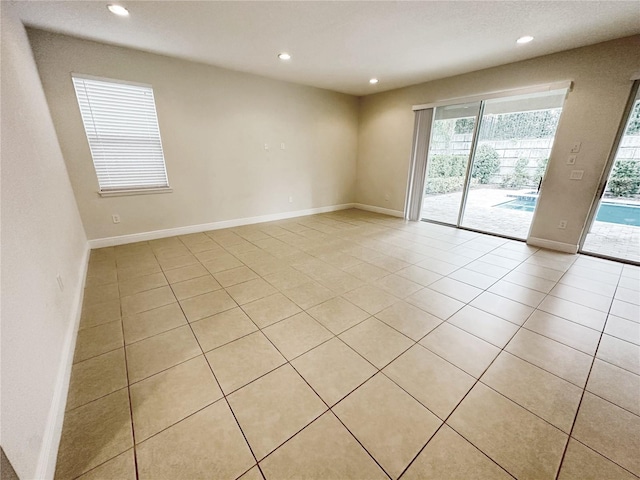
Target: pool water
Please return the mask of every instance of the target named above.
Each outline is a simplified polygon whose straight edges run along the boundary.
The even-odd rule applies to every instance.
[[[597,221],[634,226],[640,226],[640,206],[625,204],[602,202],[598,211],[596,218]],[[533,212],[536,204],[535,199],[516,199],[495,206],[502,208],[529,212]]]

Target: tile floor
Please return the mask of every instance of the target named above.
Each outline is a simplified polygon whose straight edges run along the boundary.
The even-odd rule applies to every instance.
[[[517,242],[421,222],[408,224],[399,219],[356,210],[338,212],[95,250],[91,256],[56,474],[58,479],[166,479],[409,478],[630,479],[640,475],[640,268],[586,257],[539,250]]]

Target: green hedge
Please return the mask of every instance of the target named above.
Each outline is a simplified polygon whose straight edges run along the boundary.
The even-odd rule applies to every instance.
[[[441,194],[453,192],[462,189],[464,182],[464,176],[455,176],[457,177],[437,178],[428,178],[426,183],[425,190],[425,194]]]

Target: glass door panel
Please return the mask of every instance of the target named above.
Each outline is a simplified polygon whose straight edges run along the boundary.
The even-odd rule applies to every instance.
[[[619,142],[604,192],[598,203],[594,219],[583,243],[582,251],[636,262],[640,262],[640,90],[637,91],[623,134]]]
[[[465,182],[476,123],[480,107],[480,102],[437,107],[435,111],[427,160],[427,169],[422,214],[422,219],[457,225],[465,186]]]
[[[546,170],[566,92],[562,90],[485,100],[471,171],[468,194],[463,206],[462,226],[473,229],[519,239],[527,239],[537,201],[539,186]]]

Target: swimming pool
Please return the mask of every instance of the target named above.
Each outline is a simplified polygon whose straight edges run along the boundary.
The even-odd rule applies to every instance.
[[[597,221],[635,226],[640,226],[640,206],[606,202],[602,202],[598,211],[596,218]],[[522,211],[533,212],[536,204],[536,200],[532,198],[520,198],[499,204],[495,207]]]

